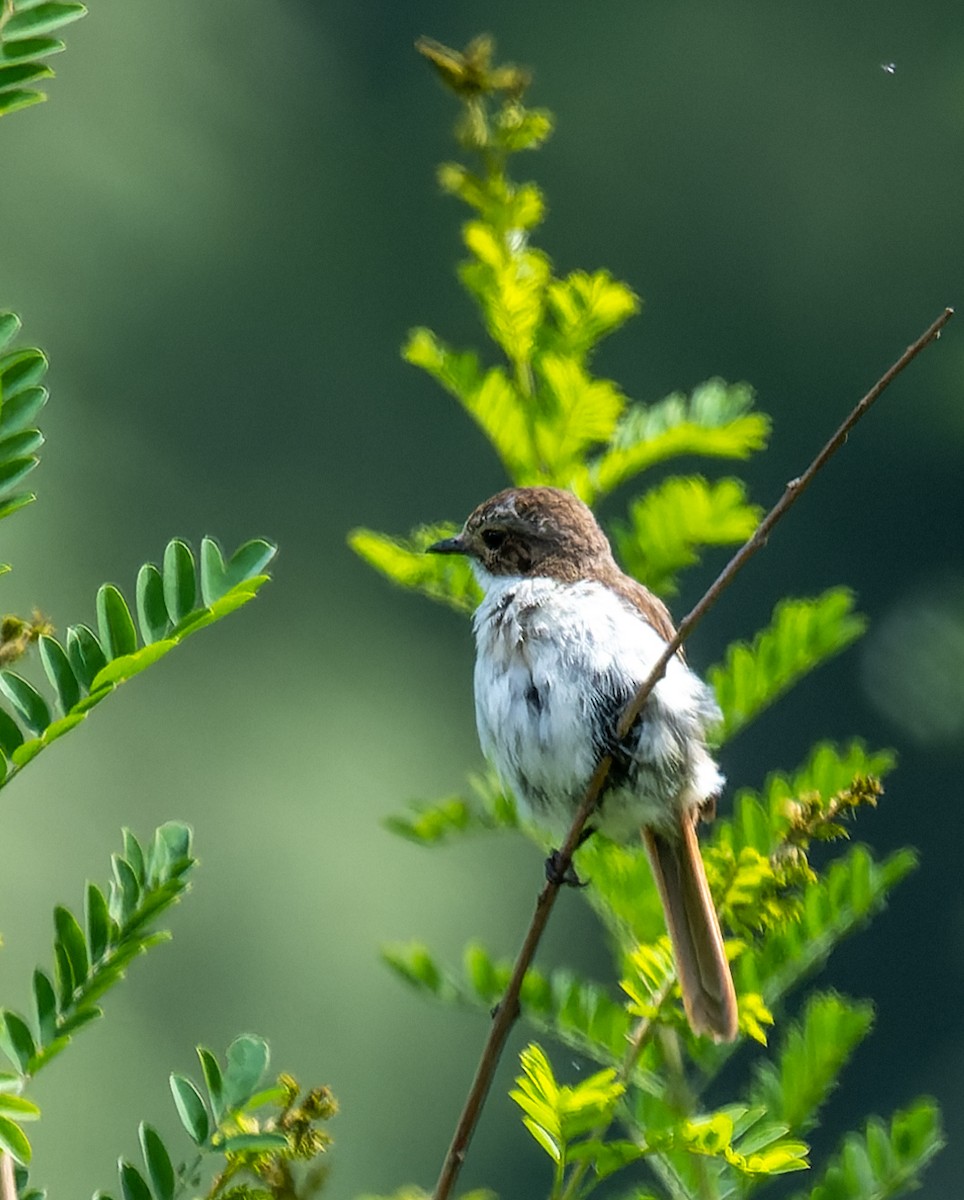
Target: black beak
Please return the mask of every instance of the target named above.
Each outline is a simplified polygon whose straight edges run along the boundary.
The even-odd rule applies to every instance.
[[[453,537],[441,540],[429,545],[426,549],[425,553],[444,554],[465,554],[466,550],[465,546],[461,539],[461,534]]]

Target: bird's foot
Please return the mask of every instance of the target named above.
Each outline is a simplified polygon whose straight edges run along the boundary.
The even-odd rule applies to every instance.
[[[545,861],[545,873],[547,881],[558,887],[565,886],[578,888],[585,887],[588,882],[580,879],[571,861],[567,863],[563,870],[561,853],[557,848],[549,854]]]

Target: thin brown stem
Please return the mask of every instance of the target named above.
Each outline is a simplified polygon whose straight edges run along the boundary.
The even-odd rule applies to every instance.
[[[782,495],[746,543],[735,554],[695,607],[683,618],[676,633],[621,716],[617,729],[617,741],[625,737],[639,716],[651,692],[665,672],[668,663],[751,557],[766,544],[769,534],[845,441],[851,430],[897,376],[937,337],[954,313],[949,307],[916,339],[856,405],[802,474],[788,483]],[[524,976],[531,964],[559,890],[559,884],[548,882],[539,894],[534,913],[502,1001],[494,1017],[470,1090],[446,1155],[434,1194],[434,1200],[447,1200],[456,1181],[508,1035],[519,1014],[519,997]],[[613,762],[608,755],[598,763],[556,861],[559,879],[566,873],[586,823],[599,800]]]
[[[17,1195],[14,1160],[8,1153],[0,1152],[0,1200],[18,1200]]]

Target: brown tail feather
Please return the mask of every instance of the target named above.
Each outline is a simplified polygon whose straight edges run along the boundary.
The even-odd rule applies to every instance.
[[[737,1035],[737,1002],[731,975],[725,955],[720,927],[709,891],[693,821],[684,816],[679,836],[668,836],[648,828],[643,829],[643,836],[662,901],[676,962],[686,1012],[691,1028],[698,1034],[707,1034],[717,1041],[732,1041]]]

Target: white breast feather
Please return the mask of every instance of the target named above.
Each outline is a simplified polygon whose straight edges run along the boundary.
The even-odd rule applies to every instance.
[[[492,576],[476,570],[486,594],[474,617],[477,646],[475,692],[478,731],[483,752],[532,818],[564,830],[594,768],[598,752],[593,736],[594,717],[586,679],[608,675],[620,681],[630,695],[647,676],[666,645],[660,635],[608,588],[592,580],[565,585],[550,579]],[[641,824],[658,824],[672,818],[674,807],[698,805],[720,790],[723,778],[702,745],[705,727],[719,716],[707,686],[676,657],[654,690],[653,718],[643,721],[634,756],[643,765],[679,758],[681,732],[687,743],[686,775],[676,796],[648,794],[640,772],[640,787],[607,796],[602,823],[603,833],[622,840],[632,836]],[[526,694],[535,686],[544,700],[540,707],[530,703]],[[532,798],[537,793],[542,800],[538,812]]]

